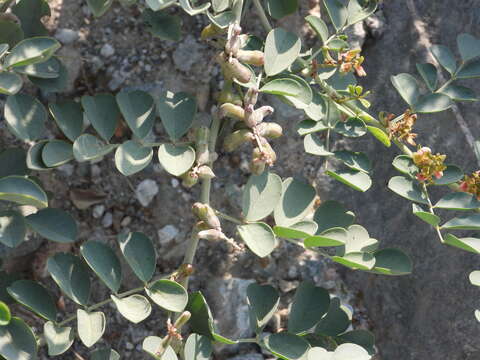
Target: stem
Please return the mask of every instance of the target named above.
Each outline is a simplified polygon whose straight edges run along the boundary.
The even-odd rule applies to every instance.
[[[327,152],[330,152],[330,126],[327,130],[326,139],[325,147]],[[325,159],[325,171],[329,170],[328,169],[328,155]]]
[[[272,26],[271,26],[267,16],[259,0],[253,0],[254,5],[258,14],[263,27],[268,32],[270,32],[272,30]]]
[[[302,242],[295,239],[283,239],[286,240],[286,241],[301,247],[305,249],[313,251],[318,253],[323,256],[327,258],[332,258],[332,256],[331,256],[322,250],[318,248],[307,248]]]
[[[435,215],[433,208],[433,206],[431,201],[429,195],[426,184],[424,182],[422,188],[422,189],[427,199],[429,210],[429,212],[433,215]],[[443,235],[441,234],[440,227],[437,225],[434,227],[441,242],[442,243],[444,243]]]
[[[215,210],[215,211],[218,216],[219,217],[236,224],[241,225],[246,224],[242,220],[235,218],[227,214],[221,212],[217,210]]]

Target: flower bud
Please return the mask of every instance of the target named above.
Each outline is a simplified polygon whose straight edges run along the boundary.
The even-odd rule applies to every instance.
[[[230,152],[234,151],[236,149],[241,145],[244,143],[253,141],[256,139],[250,129],[243,129],[242,130],[238,130],[226,136],[224,142],[224,147],[225,151]]]
[[[204,230],[199,232],[198,235],[199,238],[211,241],[215,241],[226,240],[228,239],[222,231],[217,229],[210,229],[208,230]]]
[[[191,170],[186,173],[182,174],[180,177],[182,180],[182,185],[187,188],[191,188],[192,187],[198,183],[199,176],[198,175],[195,171]]]
[[[215,211],[208,205],[197,202],[193,205],[192,209],[197,218],[203,221],[212,229],[221,229],[221,224],[219,219],[215,213]]]
[[[198,177],[203,180],[206,179],[211,179],[215,177],[215,175],[211,168],[208,166],[205,165],[198,168]]]
[[[191,317],[191,313],[188,311],[184,311],[175,322],[174,325],[175,329],[176,328],[179,332],[183,326],[189,321]]]
[[[245,110],[240,106],[229,103],[221,104],[218,115],[221,118],[226,117],[230,117],[235,118],[239,120],[244,120],[245,116]]]
[[[256,66],[263,66],[264,64],[264,54],[262,51],[254,50],[239,50],[237,53],[236,57],[240,62]]]
[[[245,110],[245,121],[246,125],[252,128],[262,122],[265,117],[273,113],[274,109],[272,107],[268,106],[263,106],[257,110],[253,110],[253,106],[249,105]]]
[[[226,43],[225,48],[225,52],[230,56],[234,56],[236,57],[238,52],[240,48],[241,42],[240,35],[242,30],[240,26],[238,24],[234,24],[231,29],[231,33],[229,38]]]
[[[272,139],[276,138],[281,137],[283,133],[283,129],[282,128],[279,124],[271,122],[267,122],[269,123],[262,123],[257,126],[257,130],[259,135],[268,139]]]
[[[253,86],[249,88],[244,98],[244,106],[247,107],[250,105],[251,105],[255,106],[258,100],[258,95],[259,91],[257,87],[255,86]]]

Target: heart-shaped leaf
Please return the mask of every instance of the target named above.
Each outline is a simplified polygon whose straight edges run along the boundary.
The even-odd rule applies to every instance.
[[[68,243],[75,242],[77,237],[78,232],[77,225],[73,217],[68,213],[60,209],[49,208],[40,210],[36,213],[26,217],[26,221],[29,227],[42,236],[50,240],[62,243]]]
[[[271,286],[267,285],[260,285],[253,283],[247,287],[247,299],[249,307],[250,317],[250,325],[253,331],[257,333],[261,333],[263,329],[277,310],[280,299],[277,290]]]
[[[105,331],[106,325],[106,318],[104,312],[88,312],[79,308],[77,311],[77,326],[79,338],[86,347],[91,347],[100,340],[103,335]]]
[[[18,280],[11,284],[7,289],[9,295],[17,301],[46,320],[56,321],[57,310],[53,299],[46,289],[42,285],[30,280]]]
[[[446,95],[449,96],[452,100],[457,101],[478,101],[478,99],[474,91],[471,89],[464,86],[451,84],[441,90],[441,93]]]
[[[168,91],[162,95],[157,102],[157,107],[158,113],[168,134],[173,141],[179,140],[191,127],[197,111],[197,105],[195,99],[189,95],[183,92],[175,93]]]
[[[415,177],[415,174],[419,172],[418,168],[414,163],[411,157],[407,155],[400,155],[396,157],[395,158],[392,163],[395,169],[402,173],[411,177]]]
[[[94,96],[83,96],[81,100],[86,116],[99,135],[107,142],[111,139],[117,127],[118,118],[120,113],[113,95],[107,94],[98,94]]]
[[[377,251],[374,253],[375,259],[375,267],[371,270],[374,272],[387,275],[406,275],[411,273],[413,268],[412,260],[402,251],[398,249],[383,249]]]
[[[302,136],[319,132],[325,131],[329,129],[329,127],[325,125],[323,121],[318,121],[307,119],[306,119],[297,124],[297,133],[301,136]]]
[[[51,13],[49,4],[47,0],[23,0],[17,2],[12,8],[12,12],[17,16],[24,32],[25,38],[31,38],[31,37],[48,35],[48,31],[43,23],[41,19],[45,17],[50,17]]]
[[[443,175],[439,179],[435,179],[434,181],[434,185],[448,185],[456,183],[460,181],[464,176],[464,174],[462,170],[458,167],[454,165],[447,165],[447,168],[443,171]]]
[[[376,249],[378,245],[378,240],[371,238],[367,230],[363,227],[357,224],[349,226],[348,231],[348,235],[347,240],[345,246],[339,253],[346,254],[358,252],[368,252],[372,251]]]
[[[28,76],[28,78],[31,82],[42,90],[46,93],[59,92],[65,91],[67,88],[69,76],[68,71],[65,65],[57,59],[59,65],[58,76],[54,78],[43,78],[31,76]]]
[[[332,171],[326,171],[326,174],[333,178],[358,191],[364,192],[368,190],[372,185],[372,181],[369,175],[364,172],[350,169],[345,169],[343,170],[337,170],[336,172]]]
[[[478,78],[480,77],[480,59],[476,59],[468,63],[460,68],[455,76],[459,79],[463,79]]]
[[[377,8],[377,2],[374,1],[368,2],[364,5],[357,0],[350,0],[348,4],[348,24],[354,24],[363,20],[367,18],[373,14]]]
[[[0,179],[0,200],[10,201],[22,205],[30,205],[40,209],[48,207],[48,200],[47,196],[37,183],[25,177],[19,176],[9,176]]]
[[[296,12],[298,7],[298,0],[267,0],[267,10],[270,16],[276,19],[280,19],[288,15],[290,15]]]
[[[32,331],[22,319],[15,317],[13,317],[8,325],[4,326],[0,326],[0,355],[4,357],[8,360],[33,360],[37,358],[37,344],[36,339]]]
[[[348,237],[348,233],[345,229],[338,227],[333,228],[329,229],[318,235],[311,236],[305,239],[304,243],[306,247],[321,247],[340,246],[344,245],[347,241]]]
[[[163,343],[163,339],[159,337],[153,336],[149,336],[144,339],[142,346],[142,350],[149,354],[153,359],[160,360],[179,360],[175,352],[170,345],[168,346],[162,356],[158,356],[158,350],[162,347]]]
[[[47,269],[50,274],[63,293],[75,302],[80,305],[86,306],[88,303],[91,284],[88,270],[80,258],[69,253],[58,253],[48,259],[47,264]]]
[[[335,338],[336,342],[340,344],[345,343],[349,343],[358,345],[364,348],[371,355],[375,354],[375,337],[369,330],[357,329],[359,330],[354,330],[346,332],[342,334]]]
[[[319,137],[314,134],[307,134],[304,138],[304,148],[306,153],[318,156],[324,156],[326,157],[334,155],[334,154],[327,149],[324,140],[319,138]]]
[[[423,204],[428,205],[428,201],[425,195],[419,186],[411,179],[401,176],[397,176],[392,178],[391,178],[388,184],[388,188],[399,195],[411,201]]]
[[[185,308],[188,302],[188,295],[184,287],[178,283],[173,281],[167,280],[158,280],[153,284],[146,289],[147,294],[156,304],[165,309],[169,311],[178,312],[182,312]]]
[[[332,256],[332,260],[336,262],[352,269],[370,270],[374,267],[375,263],[375,258],[372,254],[368,253],[358,252],[352,252],[346,254],[342,256]]]
[[[136,324],[146,319],[150,315],[152,310],[150,302],[143,295],[135,294],[128,297],[121,298],[111,295],[111,299],[112,299],[121,315],[125,317],[128,320]]]
[[[326,230],[337,227],[343,228],[347,228],[348,226],[352,225],[355,219],[355,215],[351,212],[346,210],[344,206],[340,203],[336,201],[329,200],[322,203],[320,207],[317,208],[314,215],[314,221],[318,224],[317,235],[322,233]]]
[[[127,262],[138,278],[146,283],[151,279],[155,271],[156,265],[156,252],[152,242],[145,234],[138,232],[134,232],[126,234],[119,234],[118,239],[121,250]]]
[[[333,25],[337,31],[343,28],[347,21],[348,17],[348,12],[347,8],[341,1],[337,0],[325,0],[323,1]]]
[[[53,322],[49,321],[44,324],[43,331],[44,336],[47,343],[49,356],[57,356],[62,354],[68,350],[74,342],[75,336],[73,329],[70,327],[62,327],[56,326]]]
[[[417,103],[414,104],[413,107],[414,112],[419,113],[432,113],[444,111],[452,106],[452,102],[449,96],[443,94],[437,93],[434,93],[426,95],[420,97]]]
[[[480,214],[466,214],[452,219],[445,223],[442,227],[443,229],[447,229],[470,230],[480,230]]]
[[[335,336],[344,332],[350,325],[350,315],[345,308],[341,306],[339,298],[335,297],[330,300],[330,305],[327,313],[321,320],[315,329],[315,333],[330,336]]]
[[[80,162],[87,161],[91,161],[102,157],[106,155],[115,149],[116,145],[111,144],[107,145],[95,136],[88,134],[83,134],[76,139],[73,146],[73,153],[76,160]]]
[[[7,67],[16,67],[39,63],[47,61],[61,46],[57,40],[47,37],[34,37],[22,41],[16,45],[5,59],[4,66]]]
[[[121,92],[116,95],[116,100],[122,114],[133,133],[138,137],[142,139],[146,137],[152,129],[155,118],[155,105],[152,96],[145,92],[137,90],[136,91],[126,92]]]
[[[479,56],[480,56],[480,41],[473,36],[469,34],[464,33],[457,36],[457,45],[463,61],[466,62]]]
[[[149,165],[153,157],[153,151],[151,147],[147,147],[143,146],[132,140],[128,140],[118,147],[115,154],[115,163],[117,168],[123,175],[128,176],[132,175],[140,171]]]
[[[179,176],[187,172],[193,165],[195,161],[196,156],[195,151],[192,147],[184,145],[162,144],[159,148],[158,152],[158,156],[160,163],[165,169],[169,173],[175,176]]]
[[[282,193],[282,180],[278,175],[266,171],[259,175],[251,175],[244,189],[242,201],[242,208],[244,216],[247,221],[257,221],[262,219],[271,214],[281,197]]]
[[[292,239],[303,239],[310,236],[314,235],[317,230],[318,226],[315,222],[306,220],[308,221],[302,221],[298,223],[294,224],[289,227],[275,226],[273,230],[276,235],[283,238]]]
[[[5,119],[13,133],[20,139],[28,141],[36,140],[42,136],[45,130],[44,124],[47,118],[47,113],[44,107],[37,99],[25,94],[16,94],[18,95],[9,96],[5,105],[4,112]]]
[[[83,127],[83,114],[81,106],[79,103],[72,101],[66,101],[58,103],[49,104],[49,109],[57,125],[67,138],[73,142],[81,135]]]
[[[257,223],[252,223],[244,225],[237,226],[237,229],[241,238],[247,245],[251,251],[260,257],[265,257],[269,255],[275,249],[278,244],[278,242],[272,229],[268,225],[264,223],[259,222]]]
[[[456,192],[447,194],[440,199],[433,207],[441,209],[458,210],[469,210],[476,209],[480,208],[480,202],[472,194],[461,192]]]
[[[209,360],[213,350],[212,344],[209,338],[205,336],[197,334],[191,334],[187,339],[185,344],[184,351],[184,360]]]
[[[342,344],[338,346],[335,350],[333,355],[333,359],[338,360],[348,360],[352,359],[359,360],[369,360],[372,358],[367,351],[362,347],[356,344],[346,343],[347,344]]]
[[[300,53],[301,47],[301,42],[298,36],[281,28],[271,30],[266,39],[265,46],[265,71],[268,76],[272,76],[280,73],[287,68],[296,60]]]
[[[334,131],[339,134],[346,137],[350,137],[354,138],[364,136],[367,132],[367,128],[364,122],[358,118],[352,117],[343,122],[344,121],[339,121],[335,124]]]
[[[270,350],[274,355],[286,360],[297,360],[304,359],[310,347],[309,343],[301,337],[296,335],[285,332],[281,332],[270,335],[264,338],[263,341],[268,350]]]
[[[121,265],[119,260],[112,249],[107,244],[92,240],[83,244],[80,249],[82,255],[90,267],[112,292],[116,293],[120,287],[122,278]]]
[[[4,72],[0,73],[0,94],[11,95],[15,95],[22,88],[23,84],[23,82],[22,78],[18,75],[14,73],[8,72]]]
[[[283,187],[282,196],[274,211],[275,224],[287,227],[301,221],[309,212],[313,210],[313,206],[316,196],[316,191],[311,185],[299,180],[291,178],[287,178],[283,183]]]
[[[51,140],[46,143],[43,147],[42,152],[42,160],[44,164],[48,167],[55,167],[60,166],[68,162],[74,158],[73,153],[73,149],[72,144],[61,140]]]
[[[6,246],[13,248],[17,246],[24,240],[27,230],[25,221],[23,216],[19,213],[15,211],[9,210],[5,211],[0,211],[0,243]]]

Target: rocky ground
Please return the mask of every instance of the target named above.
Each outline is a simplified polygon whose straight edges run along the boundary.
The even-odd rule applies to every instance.
[[[478,291],[468,285],[467,275],[479,259],[439,245],[433,233],[411,216],[408,204],[388,191],[385,184],[393,174],[390,163],[396,154],[367,139],[355,142],[353,149],[367,151],[374,161],[375,185],[365,194],[359,194],[322,176],[322,159],[304,154],[301,139],[294,133],[294,127],[303,115],[274,99],[262,98],[276,109],[273,119],[284,127],[286,135],[274,143],[279,155],[276,171],[283,177],[303,176],[316,185],[321,199],[339,199],[358,215],[359,220],[382,245],[400,247],[412,254],[415,262],[415,272],[412,276],[394,279],[351,272],[285,243],[265,262],[248,253],[233,253],[223,244],[202,244],[197,255],[197,271],[191,287],[204,291],[211,305],[221,333],[231,337],[248,336],[248,320],[246,316],[245,289],[251,281],[274,284],[282,293],[282,306],[277,318],[266,330],[275,331],[281,327],[286,308],[299,282],[308,278],[338,296],[355,310],[355,327],[374,329],[382,359],[479,359],[478,327],[473,316]],[[183,36],[179,44],[155,39],[146,31],[137,8],[125,9],[117,4],[102,18],[94,19],[83,1],[54,0],[52,16],[47,22],[52,34],[64,44],[61,53],[71,75],[68,98],[135,87],[159,95],[163,90],[184,91],[196,94],[199,106],[198,122],[208,117],[220,77],[212,60],[213,50],[196,39],[206,22],[202,17],[193,18],[183,15]],[[73,162],[51,172],[39,174],[46,187],[54,195],[53,206],[66,209],[76,217],[81,229],[79,241],[71,250],[75,252],[84,240],[99,239],[114,243],[116,235],[123,231],[142,231],[154,239],[159,257],[157,273],[167,273],[179,266],[192,221],[189,208],[198,197],[198,188],[185,189],[155,162],[139,174],[126,178],[118,172],[110,156],[95,164]],[[466,31],[478,36],[479,13],[474,0],[466,0],[454,6],[447,0],[389,0],[378,15],[355,29],[355,38],[366,54],[367,88],[374,91],[374,109],[400,113],[403,109],[398,97],[389,84],[389,75],[405,71],[414,72],[415,62],[427,61],[426,40],[454,46],[456,34]],[[424,118],[418,128],[421,142],[432,146],[435,151],[448,152],[452,160],[472,171],[475,166],[469,147],[452,113]],[[145,359],[139,346],[146,335],[160,334],[165,320],[164,313],[158,309],[140,325],[130,324],[111,308],[107,307],[109,321],[104,341],[129,359]],[[222,159],[216,164],[213,200],[215,207],[230,214],[238,213],[242,187],[248,178],[248,151],[220,155]],[[0,247],[0,254],[8,257],[7,266],[52,286],[45,272],[45,258],[60,249],[53,244],[33,239],[15,251],[15,258]],[[307,42],[312,41],[301,19],[309,12],[318,12],[318,0],[303,0],[299,13],[286,18],[281,25],[289,29],[297,29]],[[217,349],[217,359],[258,360],[265,358],[256,347],[245,346]],[[460,110],[476,137],[480,136],[477,120],[479,105],[462,105]],[[18,144],[0,121],[0,148]],[[73,351],[58,359],[89,358],[85,347],[75,343]],[[263,34],[256,17],[246,17],[244,27],[248,31]],[[108,296],[106,288],[98,283],[92,296],[95,302]],[[124,289],[135,286],[137,280],[125,266]],[[336,148],[352,149],[351,142],[336,142]],[[154,128],[158,139],[165,135],[160,124]],[[116,135],[116,141],[121,142],[128,136],[120,130]],[[56,100],[50,95],[40,94],[44,100]],[[52,126],[50,135],[54,138],[56,131]],[[35,320],[25,313],[25,317],[35,324]],[[67,301],[67,312],[74,309]]]

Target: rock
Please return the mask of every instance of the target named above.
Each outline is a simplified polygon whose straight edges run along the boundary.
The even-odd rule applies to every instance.
[[[229,358],[227,359],[230,360],[264,360],[264,358],[262,354],[256,353],[247,353],[249,354],[244,354]]]
[[[72,43],[79,39],[79,33],[76,31],[71,29],[65,28],[56,29],[55,38],[65,45],[71,44]]]
[[[93,209],[92,213],[93,217],[98,219],[99,218],[103,215],[105,210],[105,206],[102,204],[98,205],[96,205]]]
[[[173,225],[166,225],[158,231],[158,236],[160,244],[164,246],[168,245],[172,240],[174,240],[179,233],[179,230]]]
[[[111,80],[109,81],[108,86],[112,91],[118,90],[123,83],[125,82],[126,76],[119,71],[115,71],[112,76]]]
[[[159,188],[157,184],[154,180],[149,179],[145,179],[137,186],[135,194],[136,194],[137,199],[141,204],[142,206],[147,207],[159,191]]]
[[[105,214],[102,220],[102,225],[104,228],[108,228],[112,226],[113,222],[113,214],[110,212],[109,212]]]
[[[68,72],[67,85],[66,83],[65,93],[70,93],[74,91],[75,87],[75,82],[79,76],[82,68],[82,57],[80,51],[76,48],[71,45],[67,45],[62,47],[58,52],[59,57],[66,68],[67,68]]]
[[[107,58],[113,56],[115,52],[115,49],[109,44],[107,43],[103,45],[100,51],[100,53],[103,57]]]
[[[196,39],[192,35],[188,35],[185,39],[176,49],[173,54],[173,60],[176,67],[180,70],[184,72],[189,72],[193,65],[198,63],[202,61],[203,57],[201,51],[202,47]]]

